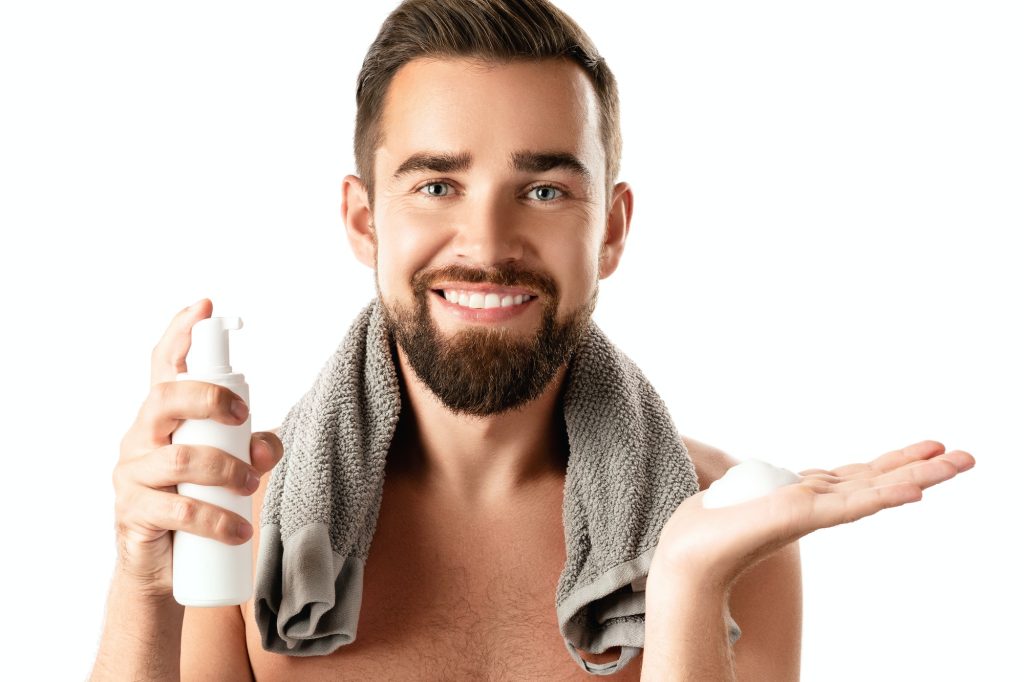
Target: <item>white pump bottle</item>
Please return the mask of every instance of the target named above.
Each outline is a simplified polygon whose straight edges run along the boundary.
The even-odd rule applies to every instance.
[[[251,539],[236,545],[182,531],[173,531],[172,568],[173,595],[175,600],[184,606],[207,607],[242,604],[250,598],[253,592]],[[186,359],[187,371],[177,375],[176,380],[193,380],[217,384],[229,388],[249,404],[249,388],[242,373],[233,373],[229,360],[229,331],[243,328],[240,317],[212,317],[195,322],[191,331],[191,345]],[[199,444],[217,447],[250,464],[251,414],[242,425],[230,425],[210,419],[186,420],[172,433],[171,443]],[[252,499],[221,486],[179,483],[178,494],[226,508],[252,522]]]

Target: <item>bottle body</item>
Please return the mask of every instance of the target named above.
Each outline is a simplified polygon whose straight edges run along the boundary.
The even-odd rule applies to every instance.
[[[172,566],[173,596],[178,603],[185,606],[207,607],[244,604],[253,595],[252,540],[236,545],[182,531],[173,531]],[[233,426],[210,419],[186,420],[172,433],[171,442],[214,446],[250,464],[251,413],[243,424]],[[238,494],[222,486],[210,486],[191,483],[182,483],[177,486],[178,494],[216,505],[238,514],[252,524],[252,497]],[[214,374],[180,373],[176,379],[202,381],[228,387],[249,404],[249,388],[241,373]]]

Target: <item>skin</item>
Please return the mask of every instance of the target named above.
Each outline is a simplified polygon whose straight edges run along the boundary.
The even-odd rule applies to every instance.
[[[384,141],[374,160],[376,191],[372,211],[364,182],[353,174],[344,178],[342,213],[353,252],[362,263],[374,269],[377,289],[391,325],[399,330],[397,351],[409,416],[403,467],[423,488],[470,505],[496,508],[537,480],[563,474],[566,450],[559,424],[558,396],[565,379],[564,357],[571,352],[595,305],[599,280],[613,274],[623,251],[632,211],[633,193],[624,181],[615,185],[610,199],[605,193],[605,158],[599,131],[599,106],[592,86],[580,66],[560,60],[497,65],[462,59],[416,59],[398,71],[390,87],[383,115]],[[494,323],[466,322],[447,312],[429,287],[442,281],[481,282],[523,287],[538,293],[539,299],[515,319]],[[570,152],[590,170],[589,182],[561,167],[536,173],[510,169],[509,154],[519,150]],[[464,382],[483,385],[492,374],[492,363],[510,355],[534,360],[517,368],[504,365],[506,399],[453,404]],[[472,154],[470,168],[452,172],[422,170],[394,179],[395,170],[412,154],[424,151]],[[542,376],[535,386],[515,385],[512,378],[535,375],[538,366]],[[459,368],[423,379],[431,365]],[[417,332],[423,338],[416,349],[402,348]],[[409,356],[419,355],[420,374]]]
[[[830,470],[810,469],[800,472],[801,481],[775,489],[769,494],[738,504],[720,508],[704,508],[702,502],[706,489],[684,500],[663,528],[650,573],[650,582],[656,584],[663,579],[670,583],[685,575],[700,575],[705,584],[717,586],[726,594],[742,573],[788,544],[816,530],[855,521],[883,510],[922,500],[924,489],[950,479],[972,468],[977,463],[973,455],[961,450],[945,451],[945,446],[938,441],[926,440],[884,454],[866,463],[853,463]]]
[[[377,194],[372,208],[361,178],[344,178],[342,213],[356,258],[374,270],[377,289],[399,343],[396,349],[404,399],[395,470],[429,499],[444,499],[460,518],[490,520],[534,490],[564,476],[566,448],[558,407],[566,371],[560,359],[570,353],[596,302],[598,282],[616,270],[629,228],[634,198],[627,183],[618,183],[607,197],[596,99],[584,72],[573,63],[556,61],[487,65],[467,60],[416,60],[397,72],[384,113],[385,140],[375,159]],[[663,615],[684,614],[701,597],[716,620],[722,609],[716,602],[746,570],[806,533],[921,498],[921,490],[971,467],[975,459],[962,451],[945,452],[941,443],[926,440],[864,464],[803,472],[801,482],[732,508],[702,509],[702,492],[683,501],[664,527],[648,580],[650,627],[652,661],[644,660],[644,673],[661,680],[681,660],[705,660],[714,640],[682,652],[688,627]],[[162,452],[180,419],[215,416],[229,423],[230,390],[172,379],[184,366],[192,324],[213,312],[207,298],[194,309],[180,312],[153,353],[153,385],[167,384],[159,408],[144,409],[122,445],[125,464],[118,469],[119,499],[168,492],[172,482],[153,453]],[[168,504],[126,505],[125,509],[152,509],[148,517],[119,516],[127,529],[122,538],[149,588],[169,589],[169,529],[184,529],[237,544],[228,531],[240,517],[208,508],[187,523],[175,519]],[[447,313],[429,287],[443,280],[520,284],[541,294],[535,305],[510,321],[489,324],[469,323]],[[235,485],[242,492],[248,467],[225,454],[196,448],[197,459],[174,479]],[[561,168],[536,173],[510,170],[509,153],[522,150],[571,152],[592,172],[589,183]],[[424,171],[394,179],[394,171],[411,153],[423,151],[470,152],[474,162],[466,169],[444,173]],[[253,434],[251,472],[260,477],[279,462],[284,449],[275,433]],[[465,399],[458,390],[461,385],[487,386],[496,357],[517,355],[504,366],[507,391]],[[426,195],[429,183],[442,183],[440,198]],[[201,476],[214,460],[223,463],[216,475]],[[521,368],[533,368],[533,384],[519,376]],[[432,371],[431,364],[452,365],[454,370]],[[537,191],[539,184],[565,193]]]

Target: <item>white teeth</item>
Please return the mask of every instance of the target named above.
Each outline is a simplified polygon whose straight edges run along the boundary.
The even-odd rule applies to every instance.
[[[450,302],[466,307],[477,309],[487,308],[506,307],[523,303],[536,297],[526,295],[501,295],[494,293],[483,294],[479,292],[472,292],[453,290],[443,290],[444,297]]]

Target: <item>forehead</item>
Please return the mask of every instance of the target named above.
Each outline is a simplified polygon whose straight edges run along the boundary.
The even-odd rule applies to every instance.
[[[381,119],[383,142],[378,151],[376,165],[383,170],[393,169],[411,153],[423,150],[468,151],[476,158],[505,161],[508,151],[522,149],[567,151],[578,155],[597,171],[603,168],[603,152],[600,136],[600,111],[595,90],[582,68],[569,60],[554,59],[489,63],[463,58],[418,58],[407,63],[397,71],[389,87]]]

